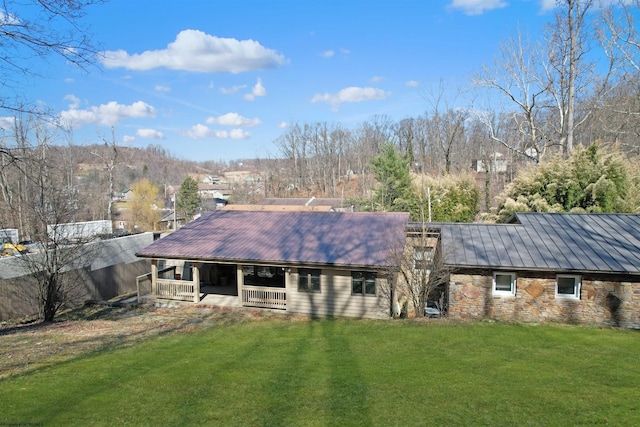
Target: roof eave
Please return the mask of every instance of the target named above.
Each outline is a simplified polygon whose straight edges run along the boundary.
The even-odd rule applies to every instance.
[[[271,265],[295,267],[307,267],[312,266],[351,269],[386,270],[392,270],[396,266],[382,264],[378,265],[362,264],[325,263],[320,262],[306,261],[269,260],[241,259],[235,259],[227,258],[223,259],[195,257],[191,256],[170,256],[159,254],[136,254],[136,257],[150,259],[167,259],[183,261],[211,263],[230,264],[259,265]]]
[[[451,264],[446,264],[445,262],[444,267],[451,270],[473,269],[478,270],[518,271],[550,272],[559,273],[584,274],[596,274],[619,275],[623,275],[640,276],[640,271],[625,271],[603,270],[588,270],[576,269],[554,268],[550,268],[526,266],[515,266],[493,265],[473,265]]]

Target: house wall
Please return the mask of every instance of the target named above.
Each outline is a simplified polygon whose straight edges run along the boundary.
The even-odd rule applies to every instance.
[[[298,290],[298,272],[297,268],[292,268],[286,285],[287,297],[287,313],[307,315],[314,317],[324,317],[328,316],[362,318],[389,318],[389,300],[384,291],[386,283],[386,279],[376,278],[376,296],[352,295],[351,270],[321,269],[321,292],[306,292]]]
[[[629,281],[629,277],[621,277],[582,275],[580,299],[560,299],[555,296],[556,273],[518,272],[516,282],[516,295],[511,297],[492,295],[493,271],[477,271],[473,272],[451,274],[450,278],[448,316],[453,319],[478,319],[487,318],[499,320],[535,322],[555,322],[619,326],[633,328],[640,328],[640,280]],[[620,307],[614,312],[609,308],[611,295],[620,299]]]

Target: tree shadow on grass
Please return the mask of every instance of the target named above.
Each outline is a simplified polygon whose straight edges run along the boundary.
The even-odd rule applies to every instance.
[[[155,309],[143,308],[121,308],[105,306],[97,306],[89,310],[85,308],[65,313],[53,322],[23,324],[0,329],[0,379],[31,373],[62,363],[69,363],[80,358],[124,348],[151,339],[182,331],[189,331],[215,324],[238,322],[243,317],[248,315],[229,310],[195,310],[187,312],[176,310],[162,313]]]
[[[373,425],[369,410],[368,384],[363,375],[359,366],[359,362],[351,349],[349,339],[339,327],[340,323],[338,320],[330,320],[322,323],[322,333],[329,346],[328,361],[330,369],[329,375],[330,397],[328,402],[329,410],[332,415],[331,425],[341,425],[349,420],[354,421],[361,425]]]

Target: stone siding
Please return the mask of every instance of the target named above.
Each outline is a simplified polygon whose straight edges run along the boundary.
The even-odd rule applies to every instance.
[[[633,282],[623,281],[618,278],[597,277],[582,275],[580,299],[555,298],[556,275],[552,273],[534,273],[518,272],[516,282],[516,296],[492,296],[492,287],[493,271],[466,273],[451,274],[450,278],[448,315],[453,319],[481,319],[486,318],[498,320],[532,322],[559,322],[577,324],[610,325],[634,328],[640,328],[640,281]],[[618,310],[609,309],[618,303]]]

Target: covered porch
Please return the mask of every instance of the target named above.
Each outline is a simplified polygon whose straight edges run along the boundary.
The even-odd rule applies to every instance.
[[[153,259],[152,263],[150,296],[155,300],[182,301],[202,305],[233,307],[247,307],[280,310],[286,311],[286,284],[288,280],[288,271],[284,267],[260,265],[230,264],[207,262],[195,262],[185,261],[183,265],[163,268],[161,260]]]

